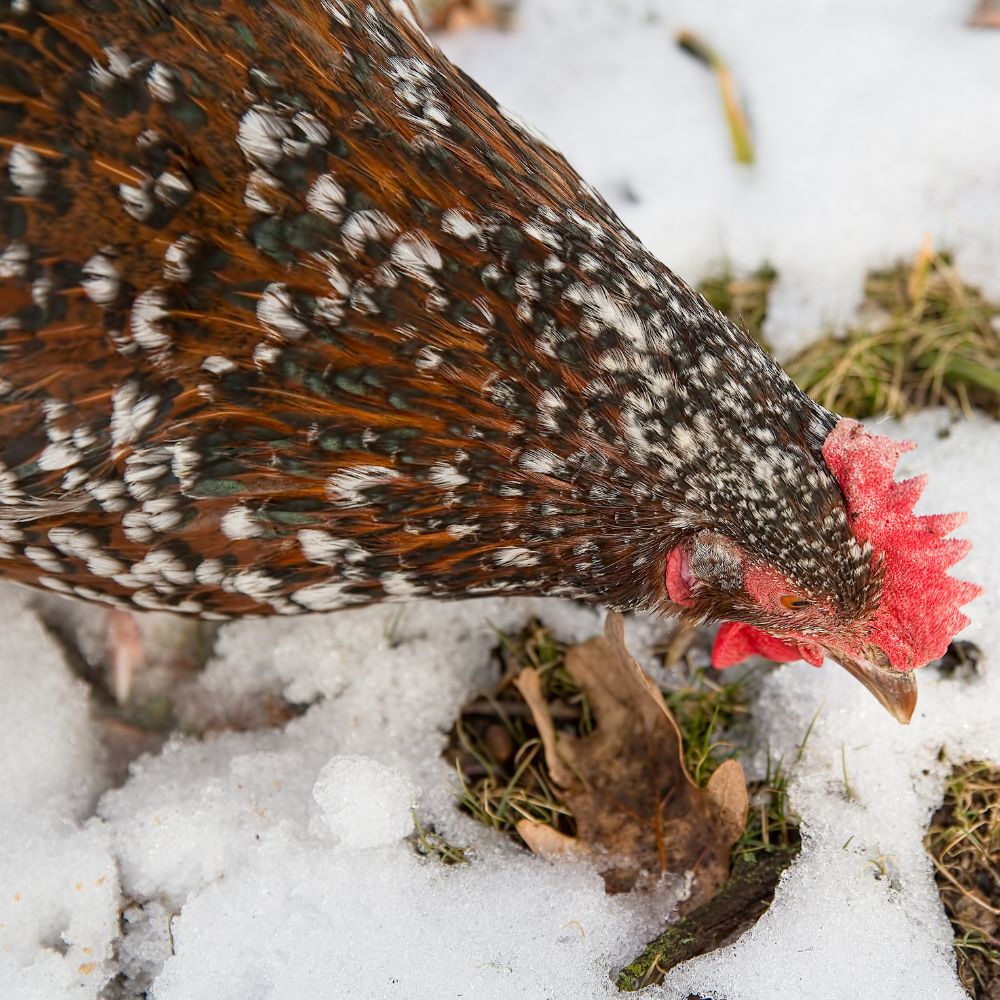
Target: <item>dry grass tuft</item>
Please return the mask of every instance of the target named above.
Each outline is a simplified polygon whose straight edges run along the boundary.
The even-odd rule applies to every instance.
[[[530,710],[512,681],[525,665],[538,671],[543,693],[557,727],[586,736],[593,728],[593,721],[586,698],[564,668],[566,646],[558,641],[535,619],[516,636],[500,635],[499,664],[501,677],[492,691],[466,705],[455,725],[446,755],[454,760],[458,778],[460,807],[479,821],[520,841],[514,826],[522,819],[535,820],[572,837],[576,832],[573,817],[561,803],[548,778],[542,744]]]
[[[1000,996],[1000,766],[973,761],[956,768],[949,779],[943,804],[934,816],[925,838],[925,845],[934,863],[941,897],[954,929],[960,980],[974,1000],[994,1000]]]
[[[452,844],[432,827],[425,827],[414,809],[412,813],[414,826],[414,831],[407,839],[418,855],[438,862],[447,866],[470,863],[469,848]]]
[[[1000,307],[961,280],[947,256],[924,249],[912,265],[871,273],[866,283],[865,320],[842,336],[827,336],[806,349],[786,366],[791,377],[818,402],[835,412],[859,418],[885,413],[897,416],[922,408],[944,405],[968,417],[975,406],[1000,417]]]
[[[961,281],[947,254],[935,253],[925,246],[913,262],[869,274],[859,322],[842,333],[828,335],[812,344],[784,366],[792,378],[811,396],[832,411],[859,419],[883,413],[897,416],[926,407],[945,406],[967,417],[976,407],[1000,418],[1000,305],[985,299],[979,290]],[[736,276],[728,267],[704,280],[697,289],[714,306],[749,333],[765,349],[769,349],[762,330],[767,315],[769,294],[779,275],[766,264],[748,276]]]

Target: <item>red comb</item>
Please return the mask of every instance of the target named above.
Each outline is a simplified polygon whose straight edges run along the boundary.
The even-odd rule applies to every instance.
[[[911,670],[943,655],[953,636],[970,622],[958,608],[983,593],[979,586],[947,576],[946,569],[961,560],[972,546],[968,541],[944,537],[966,520],[964,514],[914,515],[913,507],[926,486],[926,476],[897,482],[892,477],[899,457],[915,445],[868,433],[859,422],[842,417],[824,443],[822,455],[844,494],[854,535],[861,542],[867,542],[884,567],[881,599],[867,638],[885,652],[895,670]]]

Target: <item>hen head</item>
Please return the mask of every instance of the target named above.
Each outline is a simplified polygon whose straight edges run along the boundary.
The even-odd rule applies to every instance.
[[[892,474],[900,456],[914,445],[869,433],[857,421],[841,418],[827,437],[821,450],[825,466],[840,487],[852,537],[848,539],[847,570],[837,588],[800,579],[794,581],[778,567],[761,560],[739,542],[709,528],[694,533],[672,549],[667,559],[666,591],[691,617],[729,619],[719,630],[712,653],[713,666],[724,669],[756,653],[781,663],[802,659],[819,667],[827,654],[858,678],[900,722],[909,722],[917,700],[914,670],[943,655],[952,637],[970,621],[959,609],[982,592],[979,586],[951,578],[945,571],[964,557],[971,543],[946,536],[965,521],[965,514],[914,515],[913,508],[927,482],[923,476],[896,483]]]

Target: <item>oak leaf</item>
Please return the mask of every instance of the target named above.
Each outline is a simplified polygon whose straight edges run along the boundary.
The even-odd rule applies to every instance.
[[[514,682],[530,709],[542,741],[549,778],[566,806],[573,811],[577,833],[573,838],[529,819],[518,822],[517,831],[534,852],[546,858],[584,856],[597,866],[610,893],[655,885],[662,873],[693,876],[693,889],[681,909],[690,910],[715,894],[728,878],[730,850],[744,828],[748,804],[742,766],[732,759],[718,768],[705,788],[697,787],[684,766],[681,733],[656,684],[642,671],[625,646],[623,620],[618,613],[609,613],[604,634],[567,650],[565,668],[587,696],[596,724],[595,732],[583,737],[556,731],[535,670],[524,668]]]

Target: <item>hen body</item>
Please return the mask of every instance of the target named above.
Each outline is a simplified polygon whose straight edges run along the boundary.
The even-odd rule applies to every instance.
[[[217,616],[304,612],[421,595],[544,594],[582,597],[617,608],[682,611],[692,618],[733,618],[782,637],[768,646],[819,661],[818,644],[878,670],[907,670],[941,654],[975,588],[943,575],[966,547],[943,537],[959,521],[911,515],[919,489],[891,481],[898,447],[838,418],[807,398],[749,338],[652,257],[560,156],[522,129],[426,39],[403,5],[377,0],[163,3],[152,0],[16,0],[0,16],[0,573],[21,582],[113,604]],[[721,664],[762,645],[748,633],[726,634]]]
[[[818,572],[845,591],[856,568],[837,483],[822,467],[819,450],[835,419],[805,397],[752,342],[653,258],[561,158],[512,123],[490,98],[432,47],[406,17],[382,3],[24,3],[4,15],[3,202],[2,460],[6,575],[84,596],[197,613],[295,612],[418,594],[562,593],[634,609],[664,602],[663,561],[678,537],[706,524],[745,540],[765,559],[793,559],[801,584]]]

